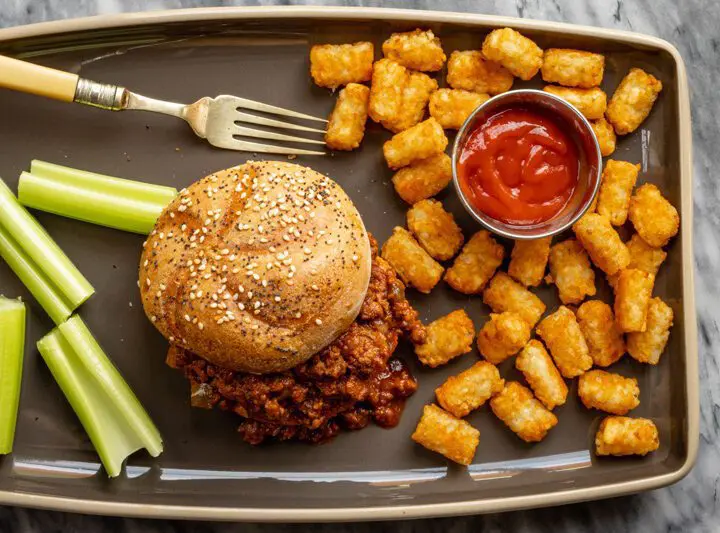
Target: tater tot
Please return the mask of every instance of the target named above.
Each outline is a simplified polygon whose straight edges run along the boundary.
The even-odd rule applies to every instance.
[[[457,418],[435,405],[424,405],[422,416],[411,438],[417,443],[430,450],[436,452],[457,463],[464,465],[471,465],[479,442],[480,432],[465,421]]]
[[[383,145],[383,152],[388,166],[392,169],[397,169],[408,165],[417,161],[422,160],[443,152],[448,144],[448,140],[441,125],[432,117],[402,132],[395,135]]]
[[[622,333],[618,327],[611,307],[606,303],[599,300],[592,300],[582,303],[576,313],[578,323],[588,346],[589,354],[596,366],[607,367],[619,360],[625,354],[625,346]]]
[[[451,159],[446,153],[440,153],[425,159],[419,160],[397,171],[392,180],[395,190],[404,201],[412,205],[420,201],[434,196],[440,192],[448,185],[452,178],[452,166]]]
[[[444,209],[442,203],[436,200],[423,200],[413,205],[408,211],[407,216],[408,227],[422,247],[436,260],[449,260],[458,252],[464,241],[462,231],[455,221],[453,215]]]
[[[571,88],[549,85],[542,90],[559,97],[576,107],[578,111],[588,119],[593,120],[602,118],[605,112],[607,105],[607,98],[605,93],[599,88],[584,89],[576,88]]]
[[[639,187],[635,192],[630,201],[630,206],[628,215],[635,229],[641,238],[652,247],[663,247],[678,233],[680,220],[678,213],[674,206],[664,198],[661,192],[655,185],[647,183]]]
[[[595,213],[589,213],[581,217],[573,226],[573,230],[578,240],[589,255],[593,263],[607,274],[611,276],[627,266],[630,260],[629,251],[617,232],[612,226],[609,219],[605,216]]]
[[[519,437],[526,442],[538,442],[544,439],[550,429],[557,425],[558,419],[554,414],[543,406],[541,402],[534,398],[531,391],[517,382],[508,382],[502,391],[490,400],[490,405],[493,413]]]
[[[615,132],[612,126],[604,117],[599,118],[599,119],[591,121],[591,126],[597,139],[601,154],[604,158],[610,155],[615,151],[617,139]]]
[[[372,79],[368,112],[371,119],[376,122],[381,123],[396,120],[402,112],[403,89],[407,83],[410,75],[407,69],[398,63],[387,59],[383,59],[374,63],[372,70]]]
[[[329,118],[325,139],[327,146],[332,149],[339,150],[353,150],[359,146],[364,136],[369,96],[369,88],[361,84],[350,83],[340,91],[335,107]]]
[[[393,132],[401,132],[417,124],[423,119],[430,96],[437,88],[437,82],[425,74],[411,71],[391,60],[384,59],[374,63],[368,112],[371,119]]]
[[[593,408],[617,415],[625,415],[640,404],[639,396],[640,392],[636,378],[629,378],[602,370],[591,370],[580,376],[578,383],[578,394],[583,404],[589,409]]]
[[[542,300],[522,285],[518,283],[507,274],[503,272],[497,272],[483,292],[483,302],[489,306],[496,313],[511,311],[517,313],[533,328],[545,311],[546,307]]]
[[[632,194],[641,165],[612,159],[607,161],[603,170],[601,185],[598,194],[597,213],[608,217],[612,225],[619,226],[626,222]]]
[[[577,304],[583,301],[586,296],[592,296],[596,294],[595,279],[595,271],[591,268],[589,258],[586,252],[579,242],[574,239],[570,239],[556,244],[551,247],[549,257],[550,281],[558,287],[560,301],[565,304]]]
[[[487,361],[496,365],[520,351],[530,338],[531,332],[531,327],[519,314],[511,312],[504,312],[499,314],[490,313],[490,320],[485,323],[478,335],[478,347],[480,352]]]
[[[524,376],[537,398],[550,410],[559,405],[563,405],[566,401],[568,393],[568,388],[560,373],[540,341],[532,339],[523,349],[515,361],[515,366]]]
[[[397,272],[403,282],[414,287],[420,292],[429,293],[441,278],[444,269],[421,247],[408,231],[400,227],[395,227],[392,235],[385,243],[382,248],[381,255]]]
[[[658,364],[660,358],[667,344],[674,317],[672,309],[659,296],[651,299],[648,305],[646,329],[644,332],[627,333],[627,351],[637,361],[654,365]]]
[[[648,116],[659,94],[662,90],[662,83],[653,76],[638,68],[632,68],[623,79],[613,94],[607,107],[606,118],[613,126],[617,135],[624,135],[635,131]]]
[[[424,344],[415,346],[415,352],[422,364],[433,368],[445,364],[456,357],[471,351],[475,333],[474,325],[472,321],[464,310],[456,310],[434,321],[426,327],[426,340]]]
[[[544,237],[544,238],[529,240],[516,240],[511,253],[511,259],[508,268],[508,274],[517,281],[526,286],[537,286],[542,282],[547,266],[552,237]]]
[[[565,306],[560,306],[556,312],[543,319],[537,327],[536,332],[543,340],[548,348],[556,365],[564,377],[569,379],[580,375],[592,367],[593,361],[589,354],[588,346],[573,312]]]
[[[490,98],[489,94],[478,93],[464,90],[443,88],[436,91],[430,96],[429,107],[430,115],[436,119],[445,129],[459,129],[465,121],[475,109]]]
[[[317,45],[313,46],[310,53],[311,73],[312,78],[318,86],[334,89],[340,86],[352,83],[359,83],[371,80],[374,56],[374,45],[370,42],[359,42],[352,44],[345,44],[337,45],[333,44]]]
[[[495,394],[499,393],[504,388],[504,381],[501,377],[496,366],[485,361],[481,361],[476,363],[470,368],[455,376],[451,376],[435,391],[440,406],[458,418],[466,416],[472,411],[480,407]]]
[[[545,49],[542,67],[542,77],[545,82],[571,87],[590,88],[598,86],[602,83],[604,72],[605,59],[603,55],[574,49],[554,49]]]
[[[654,247],[648,244],[637,234],[633,234],[627,244],[631,259],[628,266],[631,268],[636,268],[655,275],[658,273],[660,267],[668,255],[661,247]]]
[[[454,289],[465,294],[479,294],[491,278],[502,262],[504,255],[504,248],[492,238],[491,234],[485,230],[480,230],[473,235],[456,258],[453,264],[447,271],[444,280]]]
[[[523,80],[529,80],[535,76],[543,64],[543,51],[535,42],[510,28],[495,29],[487,35],[483,43],[482,52],[487,59],[498,62],[515,76]]]
[[[596,454],[600,456],[611,455],[615,456],[638,455],[644,455],[659,449],[659,439],[657,427],[651,420],[642,418],[634,418],[618,416],[608,416],[601,422],[595,438]]]
[[[418,71],[437,71],[442,69],[446,59],[440,41],[431,30],[424,31],[417,29],[410,32],[394,33],[383,43],[382,48],[384,56],[410,69]]]
[[[657,276],[660,267],[668,255],[662,248],[651,246],[644,241],[638,234],[634,233],[626,244],[627,248],[630,253],[630,262],[627,267],[639,269]],[[619,273],[612,276],[608,276],[608,281],[614,290]]]
[[[617,324],[622,332],[641,332],[646,331],[646,321],[649,302],[651,298],[654,282],[654,275],[638,269],[624,269],[620,273],[616,284],[614,310]]]
[[[513,75],[506,69],[499,64],[484,58],[482,52],[470,50],[468,51],[456,51],[452,53],[448,61],[447,83],[452,88],[493,95],[508,91],[513,85]]]

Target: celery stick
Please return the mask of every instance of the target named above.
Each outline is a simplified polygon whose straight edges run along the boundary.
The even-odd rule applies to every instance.
[[[56,181],[50,178],[22,172],[18,188],[18,197],[20,202],[27,207],[83,221],[117,229],[146,235],[151,232],[159,216],[170,201],[165,198],[161,201],[137,200],[124,191],[119,193],[111,187],[98,188],[96,183],[91,186],[82,183],[75,183],[68,181]]]
[[[0,225],[22,248],[25,253],[55,286],[69,304],[74,310],[93,294],[94,290],[90,284],[37,221],[22,207],[6,184],[0,178]]]
[[[6,262],[55,323],[60,324],[69,318],[72,313],[70,306],[63,298],[61,294],[53,284],[25,253],[0,225],[0,255]]]
[[[10,454],[13,447],[22,377],[22,372],[25,338],[25,322],[26,312],[25,305],[19,301],[0,297],[0,454]]]
[[[121,471],[124,460],[134,452],[144,448],[155,458],[163,452],[162,437],[139,401],[117,370],[104,353],[82,320],[76,315],[55,329],[38,342],[38,349],[64,394],[76,413],[98,453],[109,477],[117,477]]]
[[[48,179],[56,183],[62,183],[76,187],[105,193],[109,196],[119,196],[152,203],[166,205],[176,197],[178,191],[174,188],[134,181],[75,169],[34,159],[31,163],[30,174]]]

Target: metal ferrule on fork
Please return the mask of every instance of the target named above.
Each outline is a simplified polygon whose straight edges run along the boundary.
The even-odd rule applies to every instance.
[[[126,105],[127,97],[127,90],[123,87],[95,82],[84,78],[79,78],[77,86],[75,91],[74,102],[80,103],[108,110],[117,111],[124,109]]]

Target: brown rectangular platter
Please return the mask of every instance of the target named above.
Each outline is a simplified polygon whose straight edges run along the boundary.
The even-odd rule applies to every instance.
[[[643,163],[639,182],[655,182],[681,213],[682,228],[657,279],[655,292],[672,306],[676,319],[666,352],[657,367],[643,366],[626,357],[613,368],[640,381],[641,404],[632,415],[653,418],[660,431],[661,449],[645,458],[595,458],[590,446],[601,414],[581,407],[573,385],[568,403],[555,411],[560,423],[541,444],[524,444],[484,408],[468,417],[483,435],[474,464],[467,469],[453,465],[409,440],[423,405],[433,400],[435,388],[448,377],[472,365],[479,357],[474,351],[437,370],[420,369],[409,346],[401,345],[398,354],[409,363],[420,384],[398,427],[388,431],[375,427],[345,434],[326,445],[282,444],[251,448],[238,438],[233,415],[190,408],[186,379],[163,363],[167,345],[143,315],[136,284],[141,237],[40,213],[38,218],[98,290],[80,312],[149,411],[164,436],[166,452],[155,461],[141,454],[132,457],[122,478],[108,481],[82,428],[33,345],[53,325],[4,263],[0,265],[0,292],[29,301],[28,344],[15,454],[0,459],[0,503],[104,514],[163,517],[279,521],[361,520],[466,514],[541,506],[620,495],[670,484],[684,476],[694,464],[698,442],[698,380],[692,256],[691,139],[687,80],[680,54],[668,43],[651,37],[601,29],[467,14],[351,8],[236,8],[191,10],[95,18],[0,30],[0,53],[75,72],[98,81],[121,84],[148,96],[188,103],[204,95],[233,94],[322,116],[330,113],[334,95],[313,85],[308,74],[308,54],[311,44],[372,39],[377,47],[393,31],[432,27],[447,51],[479,48],[488,29],[512,25],[544,47],[574,47],[604,53],[608,61],[603,87],[610,94],[629,67],[639,66],[661,79],[665,88],[650,117],[636,133],[620,139],[614,158]],[[195,137],[187,127],[172,118],[139,113],[109,113],[4,91],[0,93],[0,175],[14,188],[20,173],[35,158],[107,174],[182,187],[213,171],[238,164],[257,155],[215,149]],[[390,133],[371,123],[360,151],[296,160],[335,178],[355,201],[369,230],[382,242],[396,225],[403,225],[406,207],[394,192],[380,148]],[[465,308],[480,328],[489,311],[479,297],[464,297],[442,284],[429,295],[407,291],[426,323],[456,308]],[[439,195],[469,235],[478,228],[464,212],[451,187]],[[552,311],[559,304],[554,287],[545,285],[537,292]],[[505,378],[519,378],[509,360],[500,369]],[[598,273],[599,297],[609,300],[609,288]],[[540,87],[538,79],[514,87]]]

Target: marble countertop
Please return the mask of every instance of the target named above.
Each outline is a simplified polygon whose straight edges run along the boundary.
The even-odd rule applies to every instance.
[[[715,532],[720,530],[720,333],[720,279],[716,274],[720,267],[720,211],[716,207],[720,201],[720,190],[711,171],[711,155],[720,141],[716,120],[717,100],[712,93],[720,76],[720,5],[713,0],[442,0],[387,0],[310,0],[306,2],[290,0],[54,0],[1,0],[0,5],[0,27],[105,13],[209,6],[290,4],[387,6],[495,14],[625,29],[655,35],[672,42],[680,51],[688,67],[693,107],[695,211],[694,215],[696,286],[699,335],[701,391],[701,432],[699,458],[696,467],[685,479],[671,487],[628,497],[553,508],[486,516],[372,524],[321,525],[316,526],[212,524],[95,517],[42,511],[0,507],[0,532],[28,533],[57,531],[78,532],[228,532],[242,529],[248,532],[312,531],[378,532],[391,531],[414,532],[490,532],[581,531],[585,532],[632,531],[640,533],[662,531]]]

